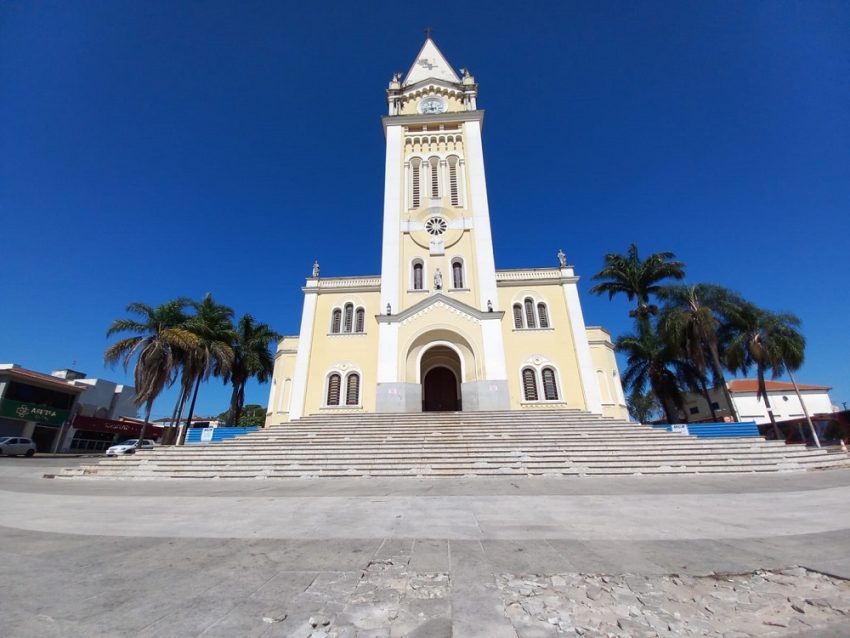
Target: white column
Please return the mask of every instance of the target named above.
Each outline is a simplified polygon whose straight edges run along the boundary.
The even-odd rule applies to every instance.
[[[600,391],[593,367],[588,339],[577,289],[577,281],[571,268],[561,269],[562,276],[571,278],[573,280],[563,284],[563,288],[572,330],[575,351],[580,379],[587,410],[594,413],[602,414],[602,404]]]
[[[468,121],[463,124],[469,186],[469,206],[472,210],[474,245],[475,245],[477,278],[479,289],[479,309],[486,309],[488,300],[492,301],[494,310],[500,310],[496,287],[495,268],[489,212],[480,124],[478,121]]]
[[[309,371],[309,365],[318,294],[309,290],[305,295],[299,338],[292,392],[290,420],[294,420],[303,417],[306,396],[307,382]],[[307,287],[317,287],[317,280],[308,280]]]
[[[403,168],[402,155],[403,150],[402,139],[402,127],[398,125],[391,125],[386,127],[386,153],[382,256],[381,285],[381,312],[385,310],[387,303],[391,304],[394,313],[400,312],[400,218],[402,207],[402,172]]]
[[[485,379],[490,380],[503,380],[507,379],[506,362],[501,325],[500,321],[492,320],[485,320],[481,322],[483,341],[485,345],[484,359],[485,369]]]
[[[398,358],[398,333],[400,324],[396,323],[379,323],[379,353],[377,377],[377,383],[394,383],[399,381]]]

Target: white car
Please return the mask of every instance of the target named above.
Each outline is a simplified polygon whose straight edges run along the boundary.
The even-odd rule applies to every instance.
[[[16,437],[0,437],[0,454],[4,454],[10,456],[24,455],[31,458],[36,452],[36,446],[32,440],[28,438]]]
[[[142,440],[141,445],[137,447],[138,439],[131,439],[110,447],[106,451],[106,456],[114,456],[130,454],[134,454],[137,449],[149,450],[154,448],[156,445],[153,440],[147,439]]]

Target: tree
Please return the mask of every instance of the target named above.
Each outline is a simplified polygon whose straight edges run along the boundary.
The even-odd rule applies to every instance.
[[[184,389],[194,384],[185,427],[181,435],[179,444],[183,444],[190,426],[201,381],[207,380],[211,376],[224,376],[229,374],[234,358],[232,344],[236,337],[232,324],[233,310],[226,306],[216,303],[209,293],[199,302],[190,302],[196,313],[186,321],[186,327],[196,338],[196,345],[185,357],[182,363],[183,369]]]
[[[139,316],[141,320],[128,318],[114,320],[107,332],[107,337],[124,332],[134,332],[134,336],[124,338],[107,348],[104,355],[105,362],[114,366],[120,359],[126,372],[134,356],[136,360],[134,367],[135,401],[137,407],[145,406],[145,416],[139,440],[140,446],[148,425],[153,403],[166,385],[170,385],[175,379],[177,362],[183,353],[194,350],[198,345],[198,337],[184,327],[187,319],[184,309],[188,303],[187,299],[180,298],[155,307],[136,302],[127,305],[127,311]]]
[[[669,343],[662,339],[647,325],[641,322],[637,334],[627,334],[619,337],[615,348],[626,355],[628,365],[621,379],[631,394],[643,394],[649,386],[661,405],[668,423],[677,422],[677,415],[681,411],[685,418],[684,401],[679,386],[680,379],[692,382],[693,376],[692,370],[688,363],[677,356],[677,351]]]
[[[629,415],[634,419],[640,423],[647,423],[653,420],[658,413],[662,410],[662,406],[653,392],[639,391],[632,391],[627,398],[627,404]]]
[[[732,372],[739,371],[745,374],[750,368],[755,367],[758,381],[757,399],[763,399],[777,440],[784,438],[778,428],[766,388],[765,376],[769,372],[774,379],[787,370],[797,370],[804,361],[805,339],[799,331],[801,321],[795,315],[788,313],[774,313],[760,308],[749,302],[735,304],[726,304],[723,309],[725,322],[721,330],[721,339],[725,344],[725,363]]]
[[[273,375],[274,355],[270,348],[271,344],[278,341],[281,336],[264,323],[256,323],[253,317],[247,314],[241,317],[234,334],[235,338],[231,345],[234,353],[233,362],[224,379],[225,383],[230,382],[233,387],[230,404],[229,421],[239,425],[245,398],[245,387],[249,379],[254,378],[264,384]]]
[[[591,287],[590,292],[596,295],[607,293],[610,301],[616,294],[625,294],[629,301],[637,300],[637,307],[629,314],[643,323],[648,323],[649,317],[657,313],[657,306],[650,304],[650,296],[659,290],[661,282],[668,279],[680,280],[684,278],[684,263],[676,260],[673,252],[654,253],[644,260],[640,259],[636,244],[632,243],[629,247],[626,255],[610,253],[605,256],[605,265],[602,270],[593,276],[592,280],[603,282]]]
[[[247,427],[254,426],[259,427],[264,424],[266,415],[266,408],[257,404],[250,404],[245,406],[242,415],[237,423],[238,425]]]
[[[714,420],[718,420],[708,393],[707,368],[711,368],[714,385],[721,387],[733,418],[738,419],[726,382],[721,359],[718,337],[719,321],[717,317],[723,309],[741,304],[743,300],[736,294],[720,286],[708,284],[698,284],[691,286],[664,286],[657,291],[657,296],[666,301],[659,318],[659,332],[680,348],[700,376],[706,398]]]

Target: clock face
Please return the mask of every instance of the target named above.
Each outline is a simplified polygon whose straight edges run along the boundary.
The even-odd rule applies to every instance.
[[[422,100],[419,104],[419,111],[423,114],[436,114],[445,112],[447,108],[447,104],[442,99],[435,97],[430,97]]]

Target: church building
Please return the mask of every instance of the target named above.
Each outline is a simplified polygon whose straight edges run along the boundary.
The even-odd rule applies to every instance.
[[[559,249],[551,267],[496,270],[481,136],[484,113],[477,105],[478,84],[465,68],[456,73],[429,36],[406,75],[395,74],[387,89],[388,115],[382,117],[386,143],[381,275],[373,276],[321,277],[318,262],[303,288],[304,302],[299,336],[283,337],[277,351],[266,424],[279,424],[316,414],[393,412],[576,409],[627,420],[628,416],[610,335],[602,328],[585,326],[574,269]]]

